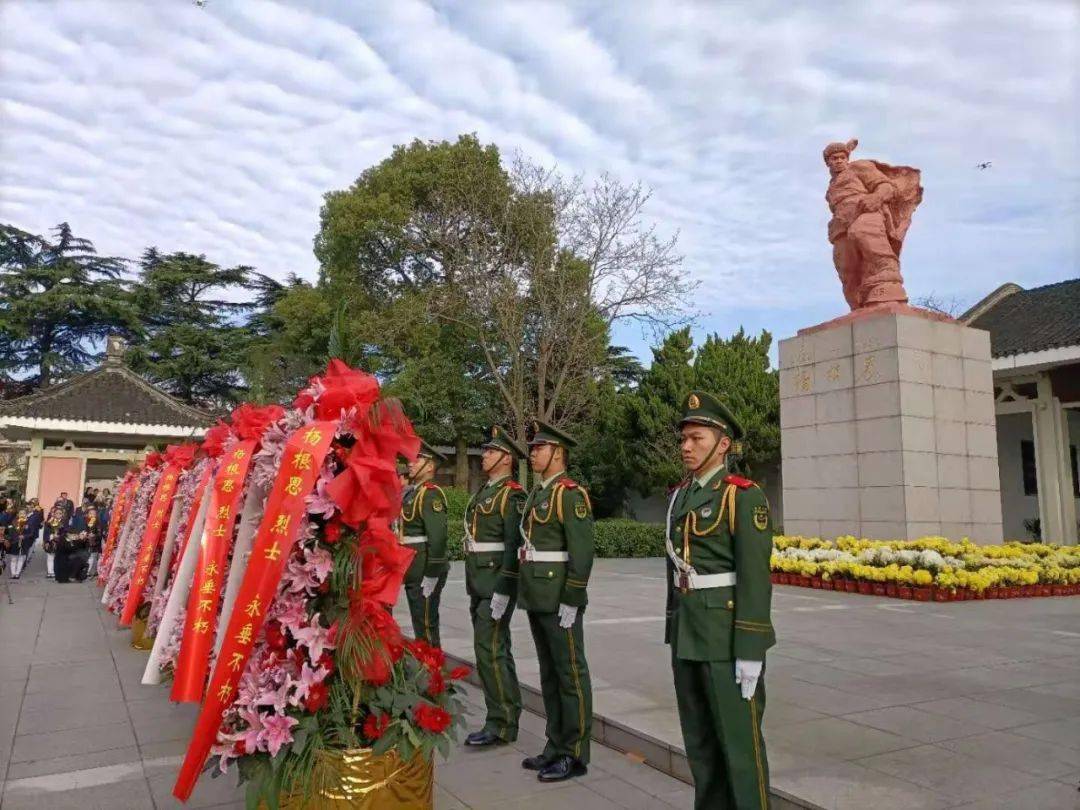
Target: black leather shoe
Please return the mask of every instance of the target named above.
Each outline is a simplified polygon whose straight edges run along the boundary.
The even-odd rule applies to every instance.
[[[537,771],[541,771],[553,761],[543,754],[542,754],[527,758],[522,761],[522,767],[529,770]]]
[[[542,782],[558,782],[587,774],[587,767],[571,756],[564,755],[555,759],[538,773],[538,780]]]
[[[465,740],[465,745],[473,747],[486,747],[505,744],[505,741],[494,734],[485,730],[470,733]]]

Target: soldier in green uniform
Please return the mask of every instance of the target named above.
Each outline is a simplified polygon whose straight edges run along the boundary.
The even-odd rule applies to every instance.
[[[409,463],[410,485],[403,495],[401,515],[398,525],[400,541],[416,551],[415,555],[406,573],[404,582],[415,638],[422,639],[435,646],[440,646],[439,621],[439,602],[448,572],[447,541],[447,503],[445,493],[432,481],[437,464],[447,459],[421,439],[421,448],[416,460]]]
[[[537,651],[542,694],[546,715],[546,744],[543,753],[524,759],[522,767],[538,771],[539,781],[554,782],[585,774],[589,760],[592,717],[592,692],[583,639],[583,618],[594,551],[593,515],[587,492],[566,475],[568,450],[576,444],[570,436],[544,423],[534,422],[530,442],[530,466],[538,479],[524,505],[517,555],[500,573],[491,614],[499,619],[504,600],[516,593],[527,614]]]
[[[526,497],[524,490],[512,477],[514,465],[526,455],[524,449],[500,428],[494,427],[489,440],[483,444],[481,463],[488,482],[468,501],[464,515],[466,566],[466,590],[470,597],[470,612],[473,627],[476,668],[483,687],[487,712],[484,728],[467,735],[466,745],[480,747],[516,741],[521,710],[521,695],[511,648],[510,621],[513,609],[512,599],[494,595],[495,584],[501,570],[513,566],[518,545],[519,525]],[[492,618],[492,608],[499,598],[499,619]]]
[[[762,732],[765,691],[763,676],[765,651],[776,642],[770,617],[771,587],[769,564],[772,547],[769,507],[762,490],[752,481],[727,473],[727,457],[733,442],[742,439],[743,431],[726,406],[707,392],[693,392],[687,398],[680,423],[682,461],[689,475],[671,494],[667,520],[667,590],[666,641],[671,647],[675,689],[687,757],[695,783],[695,810],[766,810],[768,806],[768,767]]]

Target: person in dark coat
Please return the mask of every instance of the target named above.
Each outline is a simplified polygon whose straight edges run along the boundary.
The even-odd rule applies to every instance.
[[[71,581],[84,581],[88,575],[92,550],[96,548],[99,554],[101,545],[100,525],[98,521],[97,511],[93,504],[88,502],[78,509],[73,516],[69,527],[62,541],[57,546],[55,572],[57,582],[64,583]]]
[[[68,531],[71,516],[58,498],[50,510],[44,526],[43,537],[43,547],[46,557],[46,578],[54,578],[55,558],[57,548]]]
[[[7,552],[8,537],[10,528],[14,522],[17,514],[13,498],[3,497],[0,500],[0,573],[2,573],[2,564]]]
[[[98,561],[102,552],[107,530],[107,524],[106,509],[98,503],[88,505],[86,509],[82,520],[89,543],[88,577],[96,574]],[[76,525],[74,518],[72,526]]]
[[[55,506],[59,505],[63,507],[66,513],[67,519],[69,521],[75,510],[75,505],[66,492],[61,492],[54,505]]]
[[[34,497],[18,512],[13,523],[9,528],[8,552],[11,558],[9,571],[12,578],[19,579],[27,561],[30,552],[40,532],[44,518],[43,511]]]

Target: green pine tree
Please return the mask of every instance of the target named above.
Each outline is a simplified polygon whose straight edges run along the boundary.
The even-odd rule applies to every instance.
[[[123,259],[98,255],[91,241],[74,235],[66,221],[53,229],[51,238],[35,235],[8,224],[0,224],[0,378],[20,377],[21,390],[42,387],[89,369],[100,356],[105,336],[113,332],[129,335],[138,330],[137,315],[122,281]]]
[[[778,371],[771,369],[768,355],[772,341],[771,333],[764,331],[757,337],[751,337],[741,328],[727,340],[714,334],[709,336],[696,353],[693,368],[695,387],[712,392],[722,397],[745,431],[744,454],[738,461],[740,472],[752,478],[760,478],[779,459],[780,443]]]
[[[145,251],[140,261],[140,275],[133,292],[142,319],[144,336],[129,349],[127,360],[129,366],[186,403],[213,409],[222,409],[237,401],[245,391],[240,365],[252,335],[247,326],[248,317],[257,304],[244,297],[252,289],[253,271],[245,266],[223,268],[207,260],[205,256],[179,252],[164,254],[152,247]]]
[[[688,327],[668,335],[660,346],[653,349],[653,363],[645,373],[633,396],[628,401],[626,442],[632,467],[628,472],[628,483],[645,496],[679,481],[684,474],[681,466],[676,427],[683,401],[694,385],[694,374],[691,364],[693,357],[693,342]]]

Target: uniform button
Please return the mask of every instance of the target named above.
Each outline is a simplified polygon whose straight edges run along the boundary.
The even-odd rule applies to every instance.
[[[730,599],[727,603],[727,608],[729,609],[733,609],[734,607],[734,602]]]
[[[553,577],[553,571],[549,571],[548,573],[548,577],[550,578]]]

